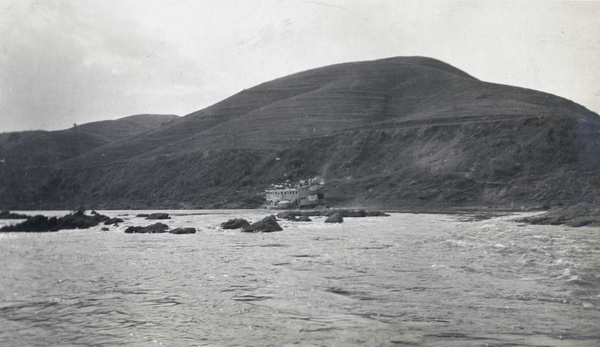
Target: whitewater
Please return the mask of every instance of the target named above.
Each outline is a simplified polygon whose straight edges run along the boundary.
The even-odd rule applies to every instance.
[[[167,211],[172,218],[162,222],[174,227],[195,227],[198,233],[187,235],[159,234],[124,234],[124,229],[133,225],[147,225],[157,222],[135,216],[143,211],[97,211],[126,221],[103,232],[100,226],[84,230],[67,230],[51,233],[0,233],[0,346],[461,346],[599,346],[600,342],[600,228],[526,225],[513,221],[526,214],[505,215],[483,220],[461,215],[392,213],[389,217],[346,218],[343,224],[324,224],[324,217],[312,217],[313,222],[281,222],[283,232],[250,234],[221,229],[219,224],[235,217],[256,221],[271,213],[264,210],[217,210],[209,211]],[[39,212],[62,217],[65,211]],[[16,221],[1,220],[0,225],[12,224]]]

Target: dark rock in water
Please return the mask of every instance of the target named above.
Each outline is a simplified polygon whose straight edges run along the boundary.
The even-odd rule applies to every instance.
[[[572,227],[581,227],[591,225],[593,222],[589,220],[581,219],[575,219],[575,220],[567,222],[566,224]]]
[[[31,217],[30,216],[19,214],[12,213],[9,211],[1,211],[0,214],[0,219],[25,219],[29,217]]]
[[[246,227],[250,225],[250,223],[246,220],[242,218],[237,218],[239,219],[234,219],[228,220],[228,221],[221,224],[221,228],[224,229],[238,229]]]
[[[280,214],[278,214],[278,218],[284,219],[287,220],[294,222],[308,222],[312,221],[307,213],[295,214],[296,213],[292,213],[288,214],[283,214],[280,218]]]
[[[105,227],[103,227],[102,226],[101,231],[109,231],[109,228]]]
[[[260,221],[247,226],[242,229],[243,232],[269,232],[282,231],[283,229],[277,222],[275,215],[271,215],[266,217]]]
[[[67,215],[59,219],[59,229],[82,229],[92,227],[97,225],[103,221],[108,219],[108,217],[97,214],[92,216],[88,216],[80,211],[73,214]]]
[[[353,210],[352,213],[351,217],[366,217],[367,215],[366,211],[364,210]]]
[[[343,223],[343,218],[341,214],[339,213],[337,213],[329,217],[325,220],[325,223]]]
[[[37,216],[28,217],[26,221],[23,222],[16,225],[5,226],[0,229],[0,231],[8,231],[31,232],[40,232],[57,231],[59,230],[58,223],[58,219],[55,217],[48,218],[48,217],[40,215],[35,215]]]
[[[308,215],[306,211],[285,211],[278,213],[276,217],[283,220],[296,221],[298,216]]]
[[[389,216],[389,214],[384,213],[380,211],[374,210],[375,211],[357,210],[352,210],[343,209],[339,210],[334,210],[326,211],[323,215],[332,216],[336,214],[339,214],[343,217],[366,217],[385,216]]]
[[[152,213],[147,216],[146,219],[151,220],[159,220],[170,219],[171,217],[166,213]]]
[[[302,211],[296,210],[284,211],[277,214],[277,218],[293,221],[305,221],[304,217],[305,218],[312,216],[325,216],[330,217],[334,215],[338,214],[345,218],[348,217],[354,217],[358,218],[363,217],[388,216],[390,215],[379,211],[354,210],[346,209],[328,209],[326,210],[320,210]]]
[[[150,215],[148,214],[137,214],[136,217],[147,217]]]
[[[301,222],[308,222],[312,221],[309,217],[308,215],[301,215],[300,217],[299,215],[297,219],[294,220]]]
[[[288,220],[294,222],[298,222],[300,221],[305,222],[309,222],[312,220],[309,218],[309,213],[302,212],[300,213],[295,213],[281,214],[281,213],[277,215],[278,218]],[[311,215],[316,215],[314,214],[310,214]]]
[[[178,228],[170,230],[169,233],[174,234],[191,234],[196,233],[196,229],[192,227],[188,227],[186,228]]]
[[[114,218],[110,218],[105,221],[104,220],[104,225],[108,225],[120,223],[125,221],[124,220],[120,218],[116,218],[116,217]]]
[[[6,226],[0,229],[0,231],[18,231],[33,232],[56,231],[62,229],[83,229],[95,226],[111,218],[103,215],[97,214],[90,216],[86,215],[81,211],[78,212],[64,216],[59,218],[55,217],[48,217],[40,215],[29,217],[23,222],[16,225]]]
[[[277,215],[277,219],[278,218],[291,221],[297,221],[297,218],[300,217],[296,215],[291,213],[287,214],[283,214],[283,216],[281,213]]]
[[[128,227],[125,231],[125,233],[166,233],[168,229],[168,225],[161,223],[156,223],[145,227],[139,226],[132,226]]]
[[[365,210],[331,210],[326,212],[323,214],[330,217],[335,215],[338,214],[342,217],[365,217],[367,214]]]

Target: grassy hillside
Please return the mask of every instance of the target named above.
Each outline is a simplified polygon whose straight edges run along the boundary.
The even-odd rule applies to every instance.
[[[124,139],[141,134],[180,117],[172,115],[135,115],[115,120],[94,122],[59,131],[35,131],[4,133],[0,135],[0,157],[11,166],[49,165],[82,155],[90,151],[94,148],[103,146],[117,140]]]
[[[260,204],[263,188],[271,182],[322,175],[327,181],[327,199],[331,205],[399,209],[436,209],[460,206],[517,208],[546,205],[564,205],[597,199],[600,188],[600,117],[569,100],[537,91],[483,82],[440,61],[419,57],[400,57],[374,61],[343,64],[307,71],[265,83],[239,93],[208,108],[134,135],[107,137],[107,132],[95,127],[77,126],[90,134],[72,151],[58,144],[55,159],[41,163],[26,160],[1,167],[2,208],[68,208],[81,205],[94,208],[162,208],[255,207]],[[65,141],[75,141],[79,133],[72,128],[70,133],[46,133]],[[3,144],[3,155],[15,157],[14,151]],[[34,146],[20,153],[34,153]]]

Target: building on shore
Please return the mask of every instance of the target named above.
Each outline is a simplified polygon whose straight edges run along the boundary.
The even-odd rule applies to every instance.
[[[306,208],[321,206],[325,205],[324,194],[324,181],[317,177],[311,179],[301,180],[297,183],[293,184],[289,182],[278,184],[273,184],[265,190],[265,207],[268,209]]]

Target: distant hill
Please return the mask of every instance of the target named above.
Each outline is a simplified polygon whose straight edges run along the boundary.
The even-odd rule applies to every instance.
[[[334,206],[357,206],[394,209],[442,209],[454,207],[489,207],[516,208],[549,205],[565,205],[598,199],[600,189],[600,116],[566,99],[538,91],[483,82],[443,62],[424,57],[399,57],[374,61],[339,64],[298,73],[250,88],[207,108],[161,125],[157,122],[138,134],[110,131],[97,124],[81,125],[67,131],[44,133],[55,139],[52,160],[35,157],[40,144],[17,147],[9,145],[7,136],[34,136],[30,133],[5,134],[0,139],[0,157],[7,158],[0,166],[0,208],[43,208],[177,208],[256,207],[260,204],[264,187],[273,181],[294,180],[320,175],[327,180],[327,201]]]
[[[4,161],[22,167],[32,165],[36,166],[54,164],[70,158],[79,156],[94,148],[102,146],[114,141],[137,135],[179,118],[178,116],[170,115],[140,114],[114,120],[93,122],[58,131],[36,131],[14,132],[0,134],[0,156]]]

